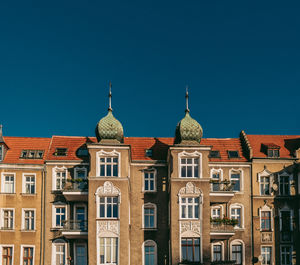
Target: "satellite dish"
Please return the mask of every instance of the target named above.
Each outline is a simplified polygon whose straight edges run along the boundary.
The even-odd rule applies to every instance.
[[[263,257],[264,256],[260,255],[259,254],[258,259],[261,263],[263,261]]]

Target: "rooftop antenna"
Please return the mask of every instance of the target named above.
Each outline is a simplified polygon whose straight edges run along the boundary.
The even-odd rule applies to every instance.
[[[112,111],[111,103],[112,95],[111,91],[112,85],[110,80],[109,85],[109,106],[108,110],[111,111]]]
[[[189,104],[189,96],[188,91],[189,87],[187,85],[186,88],[186,97],[185,95],[186,99],[186,108],[185,112],[190,112],[188,104]]]

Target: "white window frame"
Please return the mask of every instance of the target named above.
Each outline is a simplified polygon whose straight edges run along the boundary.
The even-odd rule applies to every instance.
[[[271,249],[270,256],[270,264],[264,263],[262,262],[264,261],[261,261],[261,265],[272,265],[273,263],[273,247],[270,245],[262,245],[261,248],[261,254],[262,258],[266,253],[267,255],[267,252],[263,252],[263,248],[269,248]]]
[[[58,191],[62,191],[64,189],[57,189],[56,185],[57,173],[60,172],[65,172],[65,186],[68,178],[68,170],[67,168],[63,166],[64,167],[59,167],[55,166],[52,170],[52,190]]]
[[[35,259],[35,245],[21,245],[20,248],[20,265],[21,265],[25,264],[23,262],[23,256],[24,248],[33,248],[33,252],[32,261],[33,261],[32,265],[34,265],[35,261],[34,263]]]
[[[291,192],[291,186],[292,176],[286,172],[282,172],[284,173],[278,174],[279,191],[279,195],[284,196],[290,196]],[[289,188],[288,194],[282,193],[280,188],[281,186],[281,177],[288,177],[288,190]]]
[[[273,211],[269,206],[265,205],[259,209],[260,225],[260,231],[268,231],[266,230],[262,230],[262,216],[261,212],[270,212],[270,231],[273,231]]]
[[[0,161],[3,161],[4,157],[4,146],[2,145],[0,145]]]
[[[271,172],[265,169],[263,169],[265,170],[259,173],[258,174],[259,190],[259,194],[262,196],[271,196],[272,189],[271,191],[271,189],[273,181],[273,177]],[[262,178],[266,177],[269,177],[269,194],[264,194],[262,193],[261,184],[263,183],[262,180]]]
[[[16,173],[8,172],[2,172],[1,175],[1,191],[2,193],[11,194],[15,194],[16,192]],[[5,176],[9,176],[7,175],[12,176],[13,176],[13,192],[6,192],[5,189]]]
[[[155,241],[151,240],[147,240],[143,242],[142,247],[142,253],[143,259],[142,257],[143,263],[141,264],[145,265],[145,247],[148,246],[154,246],[154,264],[152,265],[157,265],[157,245]]]
[[[190,195],[192,196],[180,196],[179,199],[179,205],[180,209],[179,213],[180,213],[179,219],[182,220],[200,220],[201,212],[201,205],[202,203],[201,196],[194,196]],[[186,215],[187,217],[182,218],[182,205],[185,205],[186,207]],[[198,218],[195,217],[195,208],[197,205],[197,203],[195,201],[196,198],[198,198]],[[192,206],[192,213],[193,217],[188,217],[188,207],[186,206]],[[186,199],[186,201],[191,198],[193,199],[192,203],[187,203],[189,202],[182,203],[182,199]]]
[[[246,264],[245,261],[245,245],[243,241],[239,239],[237,239],[230,242],[230,260],[233,260],[232,253],[232,247],[233,245],[237,245],[238,244],[242,246],[242,263],[243,265]]]
[[[202,153],[201,153],[197,151],[193,152],[194,153],[190,153],[188,152],[184,151],[178,154],[178,174],[179,178],[188,179],[186,180],[194,179],[198,179],[202,178]],[[181,159],[185,159],[184,158],[188,159],[191,158],[197,158],[199,162],[198,167],[198,177],[182,177],[181,172]],[[193,166],[192,174],[194,175],[194,168]],[[197,165],[193,163],[192,163],[191,165]]]
[[[120,242],[119,237],[111,236],[113,237],[104,236],[106,237],[102,236],[104,237],[98,237],[97,242],[98,240],[97,255],[97,264],[102,265],[112,265],[119,264],[119,255]],[[105,255],[104,259],[106,257],[106,253],[108,244],[107,245],[106,239],[110,239],[115,238],[117,243],[117,259],[116,263],[101,263],[100,258],[100,246],[101,248],[100,239],[103,238],[104,238],[104,251]],[[113,248],[111,248],[111,254],[112,256],[112,252]]]
[[[37,178],[36,177],[36,173],[23,173],[22,176],[22,193],[25,194],[30,194],[28,195],[32,194],[32,195],[36,194],[36,182]],[[34,193],[27,193],[26,190],[26,177],[34,177]]]
[[[142,225],[143,229],[148,230],[153,230],[157,229],[157,205],[153,203],[145,203],[147,204],[143,204],[142,209]],[[152,227],[145,227],[145,208],[153,208],[154,210],[154,226]]]
[[[101,219],[119,219],[120,217],[119,209],[120,210],[119,196],[100,196],[98,200],[98,205],[97,203],[98,211],[98,215],[97,217]],[[107,215],[107,211],[108,205],[111,205],[112,207],[112,216],[113,214],[113,207],[116,203],[117,207],[117,211],[118,209],[117,217],[108,217]],[[103,217],[100,216],[100,198],[104,198],[104,210],[105,216]],[[110,203],[107,202],[107,198],[112,198],[112,202]],[[117,198],[117,203],[113,202],[113,198]]]
[[[233,203],[235,204],[231,204],[230,207],[229,212],[230,210],[230,218],[233,219],[231,211],[233,209],[241,209],[240,212],[241,212],[240,216],[241,220],[241,227],[240,227],[237,225],[233,228],[238,229],[244,229],[244,206],[242,204],[238,203]]]
[[[143,192],[155,192],[157,191],[156,187],[157,171],[156,169],[152,168],[151,169],[147,169],[143,170]],[[149,177],[146,181],[146,177],[145,174],[149,174],[153,173],[153,185],[154,189],[152,190],[150,189],[146,190],[145,187],[145,182],[148,181],[148,187],[150,187],[151,178],[150,180]]]
[[[203,244],[202,240],[202,236],[198,235],[197,236],[193,235],[195,236],[183,236],[179,237],[180,255],[180,260],[181,262],[183,258],[182,255],[183,257],[182,250],[182,240],[183,238],[188,239],[199,239],[199,244],[200,250],[199,249],[200,254],[199,252],[200,258],[200,263],[204,262],[203,261],[203,255],[202,246]],[[193,243],[193,247],[195,246]]]
[[[216,217],[215,213],[214,215],[214,210],[217,209],[221,210],[220,211],[220,214],[218,218],[222,218],[223,216],[224,208],[223,210],[223,205],[214,205],[216,206],[212,206],[211,209],[211,217],[213,220],[215,216]]]
[[[218,242],[212,243],[211,246],[211,259],[212,263],[214,261],[213,257],[214,253],[214,246],[216,245],[221,246],[221,261],[224,261],[224,242],[220,241]]]
[[[121,161],[121,154],[115,150],[111,151],[112,152],[107,152],[103,150],[101,150],[96,153],[96,177],[109,178],[115,178],[120,177]],[[117,176],[100,176],[100,158],[102,158],[103,157],[117,157],[118,159],[118,172]],[[112,171],[113,173],[113,168]]]
[[[67,205],[65,204],[53,204],[52,207],[52,228],[56,228],[60,229],[63,228],[63,225],[59,226],[56,225],[56,208],[65,208],[65,221],[69,219],[68,218]]]
[[[22,208],[22,219],[21,228],[23,231],[27,231],[31,232],[36,230],[36,209],[34,208]],[[33,211],[34,215],[33,217],[34,227],[33,229],[26,229],[25,226],[25,211]]]
[[[223,169],[219,168],[218,169],[214,168],[213,167],[210,171],[210,179],[213,180],[214,180],[213,175],[216,173],[220,174],[219,175],[219,180],[220,182],[223,181]],[[213,183],[211,183],[211,192],[215,192],[213,190]],[[221,185],[223,184],[219,183],[220,191],[221,189]]]
[[[3,252],[3,248],[7,247],[12,248],[12,264],[14,264],[14,245],[8,244],[1,244],[0,247],[0,264],[2,265],[3,257],[2,258]]]
[[[69,264],[67,263],[68,261],[67,262],[68,254],[68,244],[65,240],[61,239],[57,239],[52,242],[52,251],[51,264],[54,265],[56,264],[56,246],[64,246],[65,250],[65,264]]]
[[[85,175],[83,179],[87,179],[87,168],[85,167],[75,167],[74,170],[74,179],[79,179],[78,174],[78,172],[83,171],[85,172]]]
[[[280,262],[281,262],[281,259],[283,254],[282,249],[282,247],[288,247],[290,248],[290,252],[283,252],[285,253],[289,253],[290,255],[290,261],[292,262],[288,263],[280,263],[281,265],[292,265],[293,263],[293,245],[285,244],[284,245],[280,245],[280,256],[279,258]]]
[[[13,208],[1,208],[1,230],[10,231],[14,231],[15,229],[15,209]],[[11,229],[4,228],[4,211],[7,211],[5,210],[11,211],[13,212],[13,216],[12,220],[13,224]]]
[[[232,178],[232,174],[236,174],[239,173],[240,175],[240,190],[238,191],[232,190],[233,192],[238,193],[243,193],[244,189],[244,180],[243,171],[240,167],[239,169],[231,168],[229,171],[230,184],[232,180],[235,180]]]

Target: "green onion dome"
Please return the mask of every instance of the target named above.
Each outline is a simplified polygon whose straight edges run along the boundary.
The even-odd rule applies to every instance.
[[[199,143],[200,143],[203,134],[203,130],[201,126],[196,120],[191,117],[188,110],[186,110],[186,112],[185,116],[178,124],[176,128],[175,137],[175,143],[178,144],[182,143],[184,141],[189,141],[187,142],[195,141]]]
[[[113,116],[111,107],[110,109],[109,107],[108,114],[99,121],[97,125],[97,130],[99,138],[99,142],[100,141],[104,139],[111,140],[118,140],[119,142],[123,142],[124,135],[123,132],[123,127],[121,123]]]

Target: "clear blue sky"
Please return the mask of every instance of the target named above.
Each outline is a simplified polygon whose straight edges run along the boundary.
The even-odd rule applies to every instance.
[[[185,86],[190,85],[190,103],[191,115],[202,125],[205,137],[236,137],[243,128],[248,134],[300,134],[299,110],[300,92],[300,1],[203,1],[199,0],[157,1],[17,1],[0,2],[0,92],[1,100],[0,121],[4,126],[4,135],[16,136],[87,135],[93,136],[96,124],[107,112],[108,82],[112,81],[114,115],[123,123],[125,136],[173,136],[177,122],[184,116],[185,102]]]

